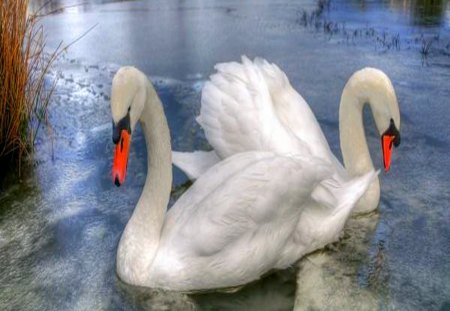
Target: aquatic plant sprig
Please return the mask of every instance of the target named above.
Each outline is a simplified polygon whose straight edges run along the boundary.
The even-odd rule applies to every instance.
[[[28,0],[5,0],[0,3],[0,135],[0,162],[15,162],[18,166],[20,176],[20,167],[23,159],[31,153],[39,130],[43,123],[47,121],[47,109],[56,86],[57,79],[50,80],[47,75],[56,59],[72,45],[83,37],[96,26],[96,24],[74,41],[64,46],[62,41],[52,52],[46,52],[46,45],[44,27],[39,23],[41,18],[58,12],[63,8],[47,13],[43,13],[45,8],[51,1],[44,3],[39,9],[32,13],[28,12]]]
[[[46,117],[47,106],[55,85],[48,86],[45,82],[45,76],[61,49],[61,45],[51,54],[44,53],[45,45],[45,39],[43,27],[39,24],[37,15],[27,14],[28,0],[21,0],[13,1],[7,0],[0,3],[0,83],[2,87],[0,91],[0,161],[16,159],[20,169],[20,164],[24,156],[30,152],[38,130],[42,122]]]
[[[429,34],[425,37],[421,32],[411,39],[407,38],[401,38],[400,33],[391,33],[385,29],[377,29],[369,25],[353,28],[347,27],[345,22],[331,21],[328,12],[331,5],[331,0],[317,0],[317,6],[314,10],[310,11],[303,9],[298,9],[296,13],[297,15],[296,24],[304,28],[312,30],[316,33],[325,35],[328,41],[335,37],[340,42],[349,45],[355,45],[359,42],[366,40],[372,41],[376,50],[382,53],[390,51],[399,51],[413,49],[419,52],[421,56],[422,65],[429,65],[428,60],[431,54],[450,56],[449,49],[450,43],[446,45],[442,42],[440,33],[434,34]]]

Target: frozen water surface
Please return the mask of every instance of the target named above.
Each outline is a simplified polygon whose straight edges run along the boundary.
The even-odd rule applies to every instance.
[[[58,77],[58,85],[49,113],[50,126],[41,131],[35,157],[20,183],[4,183],[0,193],[0,310],[292,310],[450,310],[450,167],[448,157],[450,149],[450,11],[447,1],[342,1],[321,2],[305,1],[133,1],[129,2],[89,1],[77,6],[67,1],[54,1],[50,10],[67,5],[66,11],[46,17],[43,21],[48,33],[48,47],[56,47],[61,40],[68,44],[94,25],[98,26],[69,49],[48,79]],[[142,134],[137,132],[131,152],[127,183],[121,188],[113,187],[110,176],[112,150],[109,105],[111,78],[121,65],[133,64],[151,76],[164,103],[172,133],[173,148],[180,150],[207,149],[208,145],[194,118],[198,111],[201,87],[217,62],[237,60],[241,54],[264,57],[280,65],[296,88],[311,105],[335,153],[340,156],[338,136],[338,103],[343,86],[354,71],[365,66],[379,67],[391,77],[401,105],[402,123],[402,145],[395,151],[391,172],[382,175],[382,198],[378,212],[350,220],[341,241],[306,258],[290,269],[274,273],[234,293],[180,294],[127,286],[116,278],[114,267],[118,240],[138,198],[145,179],[145,153]],[[365,122],[371,151],[376,167],[381,165],[379,142],[370,113],[366,113]],[[186,177],[175,169],[173,200],[185,189]],[[44,1],[35,0],[30,6],[37,9]]]

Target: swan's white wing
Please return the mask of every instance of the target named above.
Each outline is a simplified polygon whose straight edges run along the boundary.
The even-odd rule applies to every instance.
[[[332,163],[334,156],[330,149],[327,141],[313,112],[310,107],[304,99],[291,85],[286,75],[276,64],[270,63],[261,58],[256,58],[252,64],[261,72],[270,94],[276,115],[285,128],[292,132],[296,137],[305,143],[312,154],[325,160]],[[292,152],[303,154],[303,149],[293,149]]]
[[[299,93],[292,87],[286,75],[279,67],[260,58],[256,58],[253,62],[243,55],[242,63],[234,62],[218,64],[214,67],[217,71],[204,86],[202,93],[200,116],[196,119],[202,127],[209,142],[214,148],[220,159],[240,152],[260,150],[286,154],[314,155],[335,165],[340,174],[346,174],[341,165],[334,157],[315,117],[309,106]],[[194,179],[215,163],[210,156],[206,160],[204,154],[184,153],[173,157],[173,162],[187,174],[190,179]]]
[[[194,180],[198,178],[210,168],[220,161],[220,159],[214,151],[204,151],[184,152],[180,152],[172,151],[172,163],[180,169],[186,174],[189,179]]]
[[[200,270],[206,275],[200,287],[207,288],[218,286],[231,286],[244,283],[259,277],[263,273],[274,267],[286,243],[296,227],[303,208],[312,200],[311,196],[316,185],[332,172],[330,167],[319,160],[281,156],[272,153],[250,152],[235,155],[219,163],[200,177],[188,191],[176,203],[168,213],[163,229],[160,247],[156,261],[157,269],[161,274],[155,277],[167,278],[172,273],[183,274],[188,281],[190,271],[197,274]]]
[[[211,76],[209,81],[205,84],[202,93],[200,114],[197,119],[202,127],[209,142],[214,148],[219,157],[225,158],[236,153],[255,150],[268,151],[274,151],[278,153],[291,153],[298,150],[308,154],[308,148],[280,123],[275,111],[274,102],[262,71],[253,63],[244,56],[242,63],[233,62],[218,64],[214,67],[218,72]]]

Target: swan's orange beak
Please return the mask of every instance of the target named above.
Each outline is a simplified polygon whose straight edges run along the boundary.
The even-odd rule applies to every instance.
[[[127,130],[123,129],[120,134],[120,138],[117,144],[115,149],[114,156],[112,171],[112,178],[115,185],[119,187],[120,185],[124,183],[125,179],[128,159],[130,142],[130,135]]]
[[[385,172],[388,172],[390,168],[391,159],[393,144],[395,139],[395,135],[386,135],[386,134],[382,136],[382,144],[383,160]]]

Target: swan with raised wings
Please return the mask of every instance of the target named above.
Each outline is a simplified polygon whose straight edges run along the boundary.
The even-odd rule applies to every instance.
[[[139,120],[143,129],[148,152],[148,173],[143,191],[121,237],[117,252],[116,269],[119,277],[128,284],[182,291],[202,290],[238,286],[255,280],[272,269],[282,269],[292,264],[302,256],[337,239],[355,203],[364,192],[376,173],[372,172],[344,183],[333,180],[333,167],[318,157],[288,156],[280,155],[273,152],[251,151],[233,155],[206,170],[169,210],[167,210],[172,182],[171,147],[169,129],[162,105],[152,85],[143,73],[132,67],[123,67],[116,73],[112,84],[111,107],[113,122],[113,140],[116,145],[112,172],[114,182],[118,186],[124,183],[132,134]],[[301,232],[297,228],[302,211],[319,205],[317,217],[305,221]]]
[[[369,153],[363,127],[362,114],[364,105],[368,104],[372,111],[376,125],[381,137],[384,167],[387,172],[390,167],[392,148],[400,144],[400,116],[398,104],[394,89],[390,80],[382,71],[372,68],[365,68],[354,73],[347,83],[343,91],[340,104],[339,121],[341,147],[345,168],[340,163],[331,151],[327,141],[310,107],[302,97],[291,85],[285,73],[277,66],[259,58],[252,61],[243,55],[241,63],[233,62],[216,64],[217,73],[213,74],[202,90],[201,109],[197,120],[204,130],[207,139],[214,151],[173,152],[173,163],[186,173],[189,178],[196,179],[209,167],[215,163],[236,153],[253,150],[270,151],[280,154],[296,154],[318,157],[334,166],[335,178],[344,181],[352,177],[362,175],[375,169]],[[356,206],[354,211],[360,213],[375,211],[380,199],[380,184],[377,176]]]

